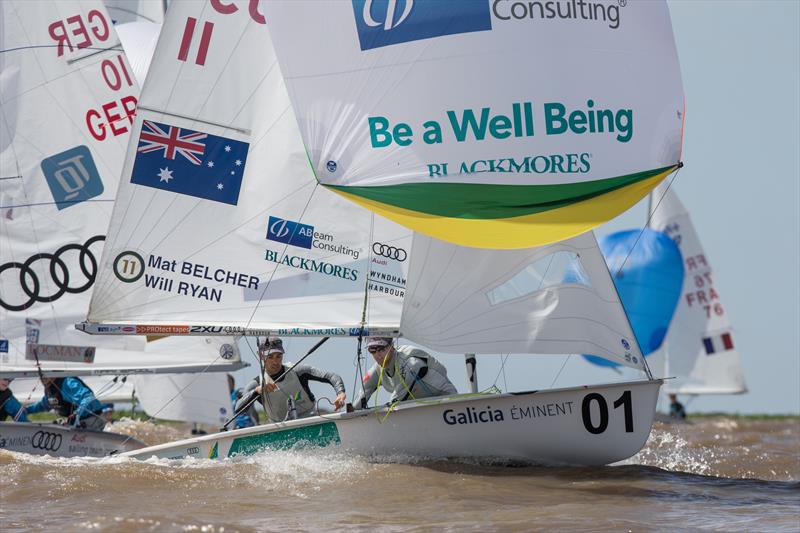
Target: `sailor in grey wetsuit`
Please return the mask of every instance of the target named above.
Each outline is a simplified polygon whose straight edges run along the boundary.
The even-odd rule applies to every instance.
[[[389,403],[421,398],[457,394],[457,389],[447,377],[446,368],[428,353],[423,350],[407,346],[393,347],[391,338],[373,337],[368,339],[367,348],[375,360],[375,364],[369,370],[363,381],[363,389],[352,402],[355,409],[365,408],[368,400],[377,389],[379,384],[391,394]]]
[[[237,412],[254,399],[253,395],[261,402],[270,421],[279,422],[291,418],[301,418],[316,415],[316,400],[309,388],[308,381],[316,381],[328,383],[333,386],[337,394],[334,404],[336,411],[346,404],[345,388],[342,378],[336,373],[323,371],[307,364],[291,365],[291,363],[283,364],[284,351],[281,339],[274,337],[265,340],[259,347],[259,354],[266,370],[263,379],[255,378],[247,386],[241,398],[236,402],[235,411]]]

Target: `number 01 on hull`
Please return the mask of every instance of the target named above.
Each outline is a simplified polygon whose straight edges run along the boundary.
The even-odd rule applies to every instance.
[[[385,407],[354,412],[313,417],[216,434],[138,450],[123,455],[144,459],[154,456],[164,458],[224,458],[275,450],[333,446],[347,452],[369,455],[400,454],[429,458],[462,457],[522,461],[544,464],[601,465],[623,460],[637,453],[647,440],[653,420],[661,379],[517,393],[465,395],[406,402],[397,406],[389,413]]]

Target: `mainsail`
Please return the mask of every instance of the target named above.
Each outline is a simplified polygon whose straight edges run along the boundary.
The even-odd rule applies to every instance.
[[[223,334],[228,333],[353,336],[380,333],[403,336],[445,351],[475,351],[464,344],[474,339],[480,323],[499,326],[485,340],[502,339],[502,348],[515,352],[574,353],[595,345],[598,353],[638,369],[644,364],[592,234],[544,248],[494,252],[436,241],[381,217],[317,183],[270,39],[270,31],[258,11],[211,3],[174,3],[167,17],[140,102],[105,249],[85,331],[107,334]],[[579,262],[592,281],[579,287],[554,284],[535,288],[519,299],[507,299],[505,285],[559,255]]]
[[[684,107],[680,73],[667,6],[664,2],[513,2],[478,0],[430,0],[326,2],[300,0],[262,4],[314,174],[320,184],[375,212],[429,236],[468,246],[511,249],[546,244],[576,236],[618,215],[638,201],[679,164]]]
[[[733,334],[726,310],[721,301],[710,262],[702,246],[689,214],[674,191],[665,182],[654,191],[651,206],[650,226],[670,236],[681,249],[686,273],[681,296],[664,343],[656,356],[664,367],[664,376],[676,376],[665,384],[665,392],[688,394],[734,394],[747,392],[738,351],[735,347]]]

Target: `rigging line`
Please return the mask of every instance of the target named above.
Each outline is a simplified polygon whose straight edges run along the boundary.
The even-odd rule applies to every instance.
[[[639,241],[646,228],[650,226],[651,219],[655,212],[658,208],[677,177],[679,172],[683,165],[680,162],[672,177],[669,181],[666,189],[659,199],[652,211],[648,213],[648,215],[645,227],[642,228],[637,237],[614,276],[614,277],[618,276],[623,269],[626,263]]]
[[[113,203],[114,199],[100,200],[88,199],[90,200],[65,201],[53,202],[45,202],[21,204],[9,205],[0,206],[0,208],[7,209],[31,207],[62,205],[67,205],[69,206],[81,203],[91,204],[92,203],[98,204],[107,203]],[[16,179],[12,177],[13,178],[0,178],[0,180],[11,179]]]
[[[117,11],[133,15],[137,17],[153,23],[158,24],[156,20],[140,13],[135,10],[127,8],[120,6],[112,6],[114,7],[105,6],[110,16],[112,13],[112,11]]]
[[[361,377],[362,398],[365,398],[365,393],[364,375],[361,362],[363,353],[363,336],[367,320],[369,296],[369,284],[370,278],[369,271],[373,256],[372,246],[368,246],[367,263],[367,272],[364,283],[364,297],[362,309],[361,326],[357,340],[356,355],[358,369],[354,378],[353,394],[355,394],[356,386],[355,380]],[[375,216],[374,213],[370,215],[370,227],[368,243],[374,242],[374,230]]]
[[[565,358],[564,362],[559,370],[553,379],[553,380],[549,388],[553,388],[554,387],[557,380],[560,376],[566,365],[572,356],[572,353]]]
[[[507,361],[510,354],[506,354],[506,356],[502,359],[501,368],[503,376],[505,390],[508,391],[507,379],[506,377],[505,366]]]
[[[504,358],[501,354],[501,367],[493,381],[492,387],[496,387],[497,383],[498,380],[501,374],[501,372],[504,376],[504,386],[507,386],[507,383],[505,381],[504,367],[505,363],[505,359],[507,359],[510,355],[511,354],[506,354]]]
[[[282,263],[276,263],[260,295],[258,300],[255,304],[252,312],[245,327],[250,327],[251,324],[268,288],[281,264]],[[298,222],[302,221],[304,216],[317,189],[319,184],[315,183],[313,188],[299,217]],[[289,245],[288,243],[292,241],[299,226],[299,224],[294,227],[291,235],[283,247],[282,256],[283,257],[288,249]]]
[[[46,48],[58,48],[62,44],[48,44],[46,45],[28,45],[11,48],[0,49],[0,54],[24,50]],[[80,49],[82,50],[94,50],[98,53],[109,50],[121,45],[121,43],[116,44],[108,47],[87,46]],[[78,58],[72,61],[75,61],[83,58]],[[88,55],[83,57],[89,57]]]

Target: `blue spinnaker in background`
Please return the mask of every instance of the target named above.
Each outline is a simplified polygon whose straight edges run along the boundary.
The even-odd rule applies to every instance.
[[[622,231],[611,234],[599,240],[599,244],[636,337],[645,356],[657,350],[662,344],[682,291],[684,276],[684,270],[681,252],[673,240],[663,233],[647,228]],[[583,355],[587,360],[599,366],[620,366],[616,363],[593,355]],[[565,282],[575,281],[579,273],[567,272]]]

